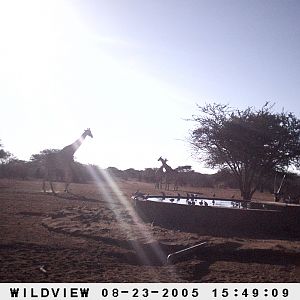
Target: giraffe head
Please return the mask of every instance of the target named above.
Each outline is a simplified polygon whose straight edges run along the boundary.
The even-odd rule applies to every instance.
[[[84,131],[84,135],[86,136],[90,136],[89,137],[93,138],[93,136],[91,132],[90,128],[88,128]]]
[[[167,162],[169,160],[165,159],[164,159],[160,156],[158,160],[159,162],[160,160],[163,164]]]

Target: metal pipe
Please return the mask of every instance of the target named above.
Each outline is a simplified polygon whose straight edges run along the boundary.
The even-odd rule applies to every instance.
[[[197,250],[199,248],[204,246],[208,244],[208,242],[206,241],[200,243],[178,251],[173,253],[170,253],[167,257],[167,263],[173,263],[178,259],[185,256],[186,255],[190,254]]]

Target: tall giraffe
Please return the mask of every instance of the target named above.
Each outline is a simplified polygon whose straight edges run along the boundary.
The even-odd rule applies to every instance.
[[[65,188],[65,192],[69,192],[68,188],[71,182],[72,176],[72,166],[74,163],[74,155],[75,153],[81,145],[84,140],[87,136],[94,138],[89,127],[88,129],[84,130],[83,134],[73,143],[64,147],[60,151],[46,155],[44,162],[45,174],[43,182],[43,191],[46,192],[46,181],[49,181],[52,192],[55,193],[53,186],[53,181],[56,177],[57,172],[60,171],[63,175],[63,179],[66,183]]]
[[[167,159],[163,159],[161,156],[158,160],[159,161],[162,163],[162,166],[165,170],[164,176],[165,178],[165,189],[168,190],[169,190],[170,183],[173,182],[174,184],[174,190],[178,190],[178,172],[167,164]]]

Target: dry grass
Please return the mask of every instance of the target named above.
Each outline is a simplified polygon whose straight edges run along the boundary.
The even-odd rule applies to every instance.
[[[251,239],[238,237],[223,238],[169,230],[141,222],[136,219],[130,198],[131,194],[138,190],[148,193],[157,193],[152,184],[129,181],[119,181],[115,189],[106,184],[71,184],[72,195],[59,193],[55,196],[41,193],[41,182],[29,181],[1,180],[0,185],[0,200],[1,204],[0,221],[2,237],[0,245],[1,263],[0,281],[5,282],[300,282],[300,241],[292,240]],[[170,265],[164,263],[167,253],[198,243],[204,240],[209,241],[210,246],[202,251],[195,253],[185,261]],[[206,188],[197,189],[185,188],[179,192],[194,192],[208,197],[215,193],[217,197],[239,198],[238,191],[229,189],[217,190]],[[254,198],[258,200],[271,201],[273,195],[257,193]],[[41,264],[47,270],[46,274],[40,271]],[[63,185],[57,184],[57,189],[63,191]],[[161,250],[161,257],[157,254],[157,250]]]

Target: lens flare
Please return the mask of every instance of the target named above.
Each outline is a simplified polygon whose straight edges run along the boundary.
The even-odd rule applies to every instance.
[[[155,254],[155,259],[159,261],[162,265],[166,263],[166,256],[160,246],[146,226],[141,220],[135,211],[131,201],[125,197],[115,181],[106,170],[99,169],[106,183],[105,185],[93,168],[89,168],[89,172],[94,180],[99,191],[115,215],[120,229],[128,241],[131,246],[135,251],[142,263],[146,265],[151,265],[151,260],[141,245],[146,244],[150,247],[151,253]],[[133,221],[137,231],[135,233],[132,226],[131,226],[124,221],[116,205],[111,200],[113,197],[117,199],[120,206],[128,212]],[[169,266],[168,271],[172,273],[172,278],[178,278],[174,266]],[[152,279],[158,281],[156,277]],[[143,240],[140,242],[136,239]]]

